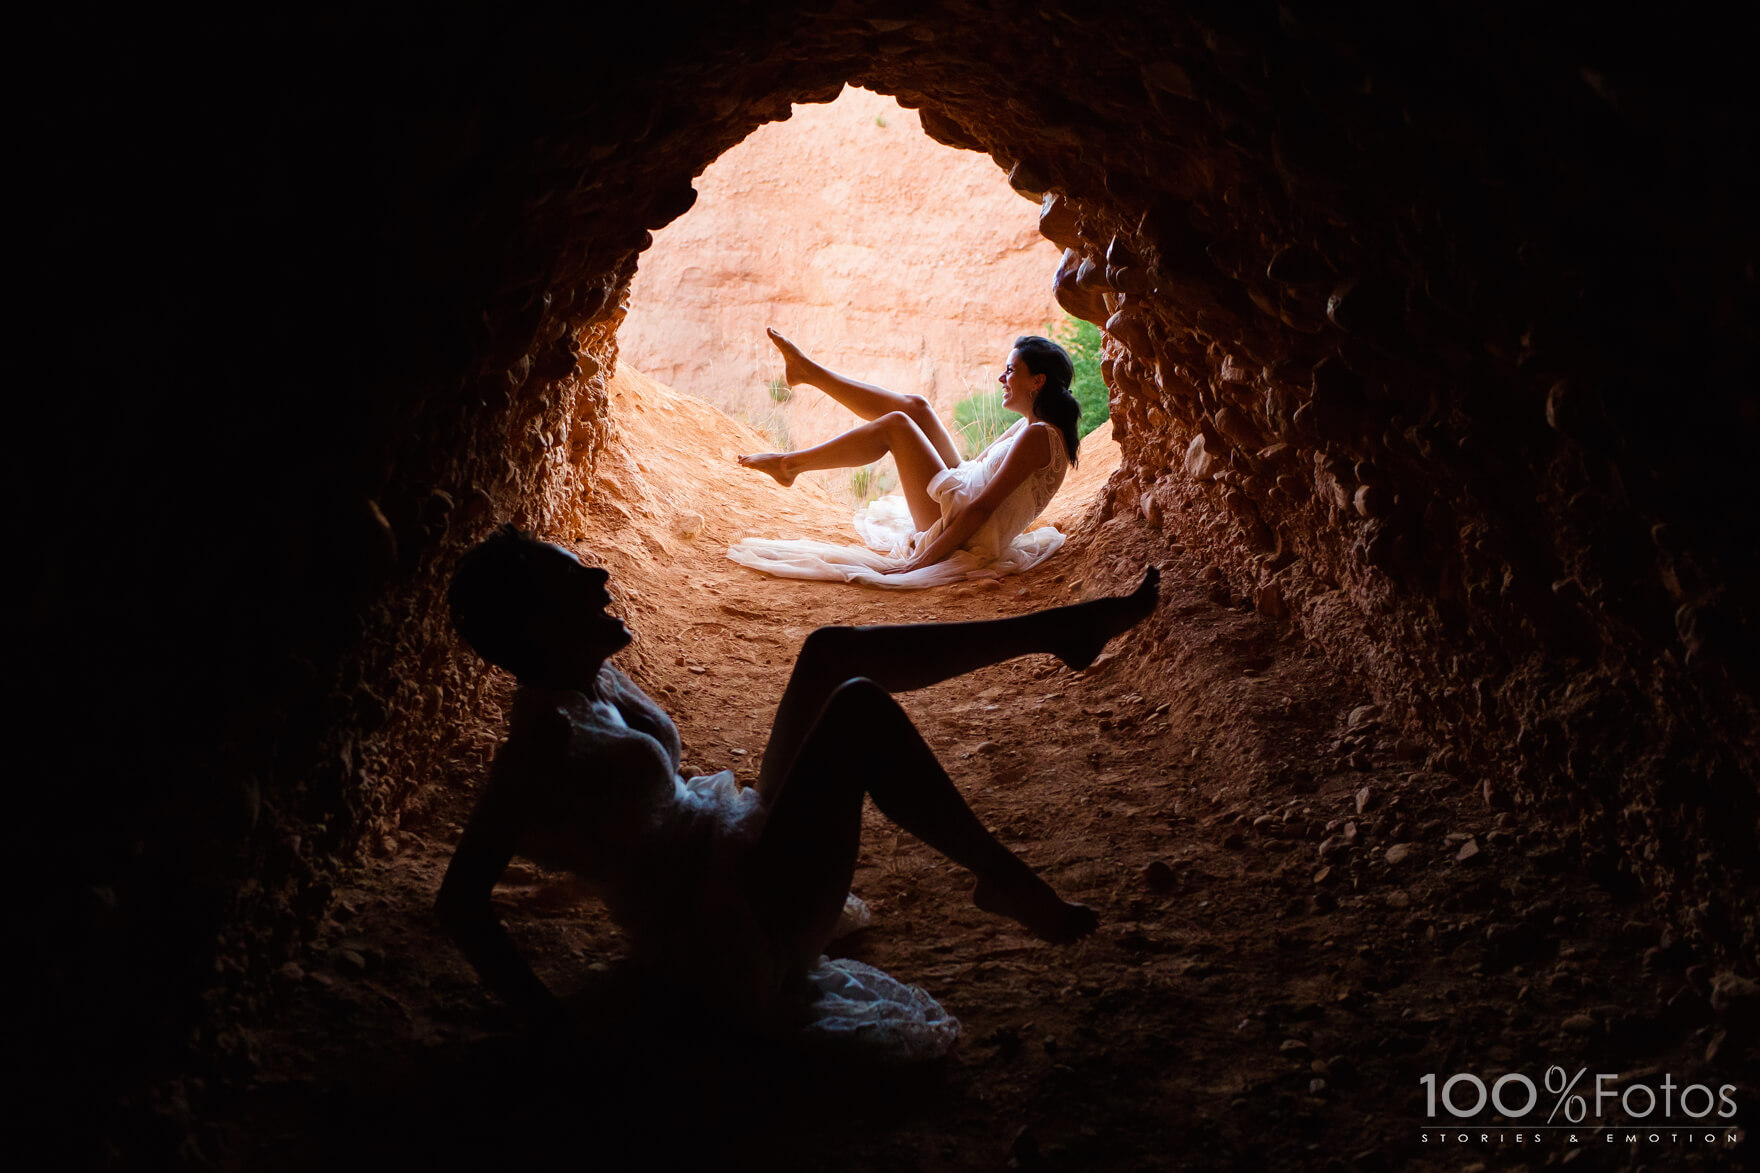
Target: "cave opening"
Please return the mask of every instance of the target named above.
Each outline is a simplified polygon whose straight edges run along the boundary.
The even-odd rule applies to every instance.
[[[1078,393],[1090,398],[1079,427],[1083,437],[1107,417],[1096,328],[1073,320],[1054,298],[1052,280],[1061,251],[1038,232],[1039,195],[1023,200],[988,157],[944,146],[923,134],[917,113],[882,95],[849,86],[829,103],[795,106],[789,120],[767,124],[715,161],[694,183],[699,196],[688,212],[659,231],[640,259],[617,340],[619,360],[672,389],[702,398],[763,433],[767,450],[788,452],[824,442],[861,422],[861,418],[824,393],[782,381],[782,357],[764,333],[770,326],[801,344],[829,368],[902,394],[920,395],[948,428],[963,458],[974,457],[1014,420],[994,383],[1011,340],[1024,335],[1058,336],[1076,347]],[[857,507],[897,490],[896,465],[889,454],[872,466],[807,472],[802,479]]]
[[[724,678],[640,644],[637,667],[721,759],[750,756],[757,684],[799,636],[767,606],[711,582],[674,616],[643,583],[685,538],[649,528],[667,504],[614,444],[617,316],[648,235],[689,208],[691,178],[757,126],[854,81],[917,108],[931,137],[1003,160],[1014,188],[1041,193],[1060,302],[1101,323],[1122,464],[1075,527],[1070,562],[1005,595],[973,586],[955,604],[994,611],[1121,585],[1146,560],[1176,568],[1154,630],[1079,680],[1024,663],[920,708],[999,826],[1105,908],[1109,930],[1078,955],[1039,956],[972,920],[954,878],[881,839],[868,844],[882,923],[864,947],[900,976],[954,990],[972,1036],[937,1108],[889,1098],[885,1125],[767,1116],[745,1139],[882,1167],[905,1152],[948,1162],[1305,1167],[1317,1151],[1390,1166],[1421,1159],[1419,1132],[1386,1121],[1421,1072],[1445,1063],[1541,1069],[1559,1055],[1752,1083],[1756,920],[1755,485],[1754,109],[1732,39],[1607,13],[1594,26],[1477,4],[1359,19],[1303,4],[1122,6],[1099,15],[1054,2],[813,3],[727,10],[654,37],[644,13],[448,8],[409,39],[400,20],[239,19],[333,71],[206,55],[191,37],[146,69],[128,21],[65,32],[96,88],[57,112],[48,306],[87,305],[90,274],[127,269],[158,283],[128,320],[62,347],[81,395],[54,399],[41,435],[83,444],[90,475],[68,485],[57,440],[24,454],[25,560],[37,589],[23,644],[47,729],[84,710],[94,667],[131,703],[108,730],[43,757],[16,860],[47,889],[33,934],[52,1087],[82,1087],[100,1070],[119,1093],[94,1144],[169,1154],[190,1138],[237,1153],[242,1119],[295,1133],[344,1099],[343,1121],[421,1123],[430,1153],[531,1125],[529,1103],[475,1115],[467,1100],[497,1075],[503,1026],[419,906],[493,744],[507,689],[455,646],[439,593],[457,553],[504,519],[624,559],[625,607],[693,647],[726,644]],[[577,975],[612,938],[565,890],[516,881],[502,894],[543,956]],[[139,571],[120,582],[48,517],[105,518]],[[1063,807],[1025,786],[1017,749],[1049,734],[1049,764],[1083,781]],[[387,1058],[379,1099],[339,1076],[366,1051]],[[100,159],[163,178],[119,202]],[[577,505],[624,478],[623,516]],[[268,532],[267,565],[238,556]]]

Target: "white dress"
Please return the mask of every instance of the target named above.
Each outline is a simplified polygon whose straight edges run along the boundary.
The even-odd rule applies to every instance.
[[[776,577],[848,582],[893,589],[920,589],[965,580],[1025,571],[1045,560],[1065,542],[1064,534],[1048,526],[1023,534],[1025,527],[1043,511],[1061,485],[1070,465],[1061,434],[1052,436],[1050,461],[1020,484],[958,552],[940,562],[911,572],[900,572],[915,552],[938,535],[953,507],[966,505],[988,485],[1028,425],[1019,419],[978,456],[935,475],[926,488],[942,507],[942,518],[926,531],[916,531],[906,500],[897,494],[875,500],[852,521],[866,547],[838,545],[809,539],[744,538],[728,549],[730,560]]]

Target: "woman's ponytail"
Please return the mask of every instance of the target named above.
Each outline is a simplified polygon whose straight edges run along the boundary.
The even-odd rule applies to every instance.
[[[1074,372],[1072,360],[1063,347],[1047,338],[1036,336],[1021,336],[1015,341],[1014,348],[1031,374],[1045,376],[1045,382],[1035,397],[1032,410],[1035,416],[1057,427],[1063,435],[1071,467],[1078,463],[1080,407],[1069,388]]]

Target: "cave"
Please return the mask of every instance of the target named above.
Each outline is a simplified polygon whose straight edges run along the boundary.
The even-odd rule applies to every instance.
[[[1102,327],[1120,464],[1081,523],[1099,533],[1062,571],[1100,581],[1121,550],[1165,560],[1211,606],[1277,633],[1282,651],[1359,681],[1362,701],[1329,752],[1346,765],[1391,746],[1409,803],[1447,792],[1486,825],[1470,893],[1426,909],[1348,896],[1374,940],[1343,950],[1355,994],[1233,1008],[1215,958],[1129,992],[1072,985],[1070,996],[1165,1024],[1128,1054],[1140,1104],[1164,1095],[1173,1137],[1134,1118],[1082,1132],[1075,1107],[1108,1042],[993,1032],[964,1044],[996,1064],[1024,1048],[1048,1071],[1031,1104],[969,1101],[963,1134],[895,1086],[866,1087],[882,1110],[816,1137],[855,1166],[1385,1167],[1454,1162],[1421,1148],[1423,1073],[1663,1066],[1752,1094],[1756,1021],[1756,487],[1755,133],[1741,30],[1682,15],[1450,3],[1347,14],[1312,2],[1076,5],[1065,0],[830,0],[706,6],[663,0],[635,7],[364,4],[342,14],[268,5],[223,16],[56,11],[29,29],[42,81],[25,120],[30,348],[40,368],[15,437],[13,516],[22,549],[19,812],[10,822],[15,938],[28,985],[10,1033],[33,1078],[19,1109],[72,1164],[237,1163],[265,1109],[263,1032],[296,996],[286,979],[357,875],[492,748],[479,737],[506,691],[450,634],[443,587],[457,555],[504,520],[574,543],[610,450],[618,323],[649,234],[691,208],[693,177],[755,128],[853,84],[898,98],[938,142],[990,155],[1064,254],[1052,281],[1061,305]],[[1454,964],[1462,986],[1507,989],[1494,1019],[1397,1009],[1401,969]],[[1182,1065],[1281,1042],[1287,1071],[1208,1095],[1194,1117]],[[1406,840],[1468,874],[1448,827],[1389,824],[1335,858],[1377,875]],[[1289,916],[1329,916],[1307,841],[1272,883]],[[1534,1051],[1490,1057],[1482,1033],[1512,1026],[1540,998],[1564,1020]],[[1238,853],[1274,832],[1206,809],[1172,830]],[[1302,1039],[1315,1021],[1361,1035],[1366,1054],[1321,1076]],[[1722,1122],[1693,1152],[1619,1146],[1622,1161],[1734,1162]],[[1330,763],[1287,761],[1266,777],[1298,797],[1337,785]],[[481,1124],[594,1148],[533,1122],[555,1095]],[[1127,652],[1145,672],[1180,652],[1142,637]],[[516,1063],[514,1034],[463,1082]],[[1137,928],[1107,945],[1154,955],[1154,932]],[[395,1127],[364,1152],[401,1152]]]

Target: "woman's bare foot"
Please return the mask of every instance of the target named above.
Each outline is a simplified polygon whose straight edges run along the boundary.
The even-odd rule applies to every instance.
[[[784,488],[791,486],[797,474],[786,470],[784,466],[787,454],[771,452],[738,456],[738,462],[741,466],[768,474]]]
[[[784,357],[785,361],[784,379],[791,386],[813,384],[815,375],[822,369],[805,356],[798,347],[781,335],[773,328],[767,328],[767,335]]]
[[[1057,944],[1072,942],[1093,932],[1098,925],[1098,914],[1091,906],[1063,901],[1050,886],[1023,865],[1020,874],[1010,880],[989,877],[980,879],[973,893],[973,903],[979,908],[1015,920],[1040,939]]]
[[[1097,599],[1063,608],[1068,614],[1066,622],[1067,632],[1056,653],[1071,670],[1082,670],[1092,663],[1111,639],[1136,625],[1152,613],[1158,601],[1159,568],[1150,566],[1138,588],[1129,595]]]

